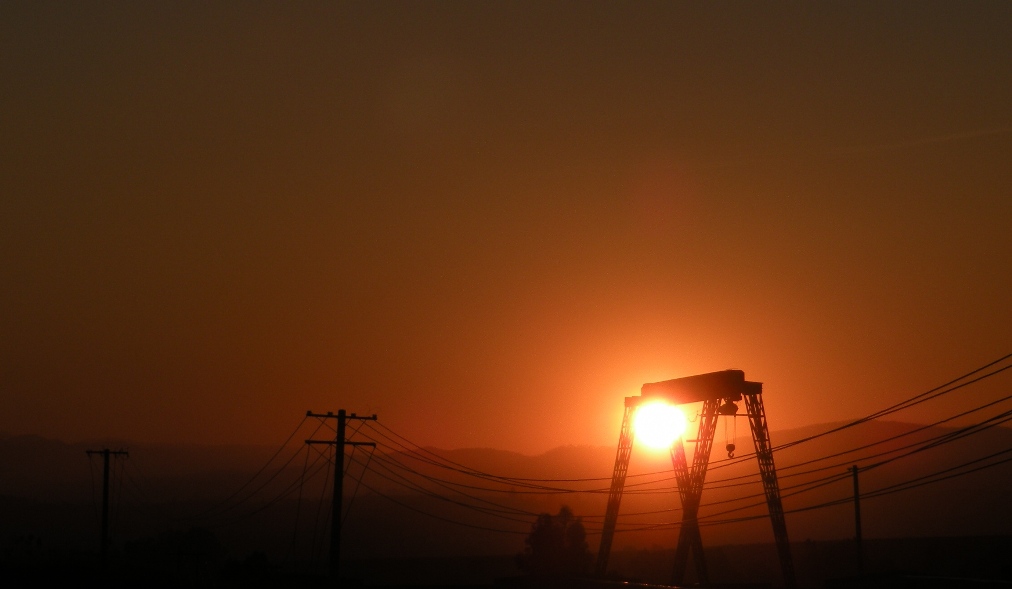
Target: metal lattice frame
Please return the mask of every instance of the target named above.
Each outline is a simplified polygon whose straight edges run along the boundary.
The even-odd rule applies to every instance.
[[[761,383],[745,381],[743,371],[728,370],[643,385],[641,397],[626,397],[615,464],[595,571],[600,578],[606,573],[608,561],[633,445],[631,430],[632,413],[644,397],[661,398],[678,405],[703,401],[692,467],[688,465],[682,440],[678,440],[670,451],[683,512],[673,574],[674,584],[681,584],[684,580],[690,549],[693,553],[699,583],[708,584],[708,573],[702,546],[698,517],[701,496],[718,417],[735,413],[735,405],[723,406],[744,398],[745,403],[786,587],[792,589],[796,588],[796,580],[761,393]]]
[[[671,456],[679,493],[680,503],[684,509],[690,502],[692,480],[687,463],[684,446],[682,440],[677,439],[671,449]],[[695,557],[697,574],[701,580],[707,578],[705,560],[702,556],[702,547],[701,538],[698,533],[698,526],[694,526],[696,533],[690,538],[692,551]],[[684,554],[676,555],[673,577],[678,578],[684,577],[687,560]],[[683,511],[682,529],[690,529],[691,524],[685,519],[685,512]]]
[[[675,446],[672,455],[682,506],[682,520],[676,552],[673,574],[673,584],[680,585],[684,580],[687,567],[689,551],[693,552],[697,575],[701,584],[709,584],[708,573],[697,519],[701,496],[718,417],[717,410],[720,405],[720,400],[712,399],[704,402],[699,419],[699,427],[693,459],[692,471],[688,470],[683,446],[680,440]]]
[[[608,560],[613,539],[622,495],[633,445],[633,438],[630,431],[631,427],[631,416],[635,406],[634,397],[626,398],[624,414],[619,439],[611,487],[609,493],[598,556],[595,567],[595,571],[598,577],[604,576],[607,569]]]
[[[765,412],[761,393],[743,395],[750,424],[765,495],[767,502],[779,557],[786,586],[789,589],[796,587],[796,582],[783,507],[780,496],[772,449],[769,439]]]

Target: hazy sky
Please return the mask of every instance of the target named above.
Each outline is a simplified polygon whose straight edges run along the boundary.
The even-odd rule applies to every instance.
[[[763,383],[770,426],[776,429],[860,416],[1012,351],[1012,10],[1008,2],[741,3],[582,2],[0,3],[0,430],[74,440],[109,436],[144,441],[279,443],[308,409],[378,413],[382,422],[422,443],[449,447],[488,446],[534,453],[565,444],[615,444],[623,399],[645,382],[734,367]],[[897,419],[927,420],[931,409]]]

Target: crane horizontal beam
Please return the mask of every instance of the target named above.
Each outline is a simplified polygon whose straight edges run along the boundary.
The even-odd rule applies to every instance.
[[[720,399],[734,401],[741,399],[743,395],[754,395],[762,393],[762,383],[744,380],[744,372],[740,370],[725,370],[641,385],[640,402],[657,399],[662,399],[676,405]]]

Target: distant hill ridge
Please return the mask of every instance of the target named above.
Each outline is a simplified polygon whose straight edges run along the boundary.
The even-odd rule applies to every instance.
[[[584,519],[592,537],[601,524],[616,452],[615,446],[562,446],[534,456],[490,448],[426,449],[421,453],[368,454],[360,448],[352,457],[344,491],[357,496],[347,529],[361,555],[507,554],[518,550],[535,513],[554,513],[564,504]],[[129,448],[131,457],[118,465],[127,476],[123,512],[132,529],[123,532],[136,537],[179,526],[211,525],[231,543],[283,553],[299,511],[292,483],[298,483],[306,464],[300,444],[293,444],[250,485],[243,487],[278,448],[263,446],[134,445],[117,443],[109,446]],[[897,422],[871,422],[780,451],[775,456],[791,537],[798,541],[848,538],[853,532],[852,485],[848,468],[857,461],[864,466],[911,451],[901,449],[914,442],[956,432],[955,428],[932,428],[902,437],[922,426]],[[83,454],[103,443],[67,443],[38,436],[0,436],[0,518],[13,530],[71,542],[88,540],[95,526],[95,494],[101,483],[101,459]],[[1010,534],[1012,506],[1005,496],[1012,483],[1012,462],[917,488],[861,501],[866,537],[975,536]],[[770,532],[755,460],[747,457],[752,445],[749,432],[739,424],[737,440],[739,464],[725,459],[723,428],[718,428],[700,516],[720,518],[759,515],[759,520],[703,528],[706,545],[769,542]],[[651,526],[650,531],[616,535],[616,549],[674,545],[680,505],[667,452],[633,451],[619,522],[621,528]],[[914,454],[861,474],[861,492],[871,493],[1012,448],[1012,429],[996,427],[956,442]],[[302,488],[302,526],[312,525],[330,491],[322,486],[328,472],[321,458],[316,476]],[[772,443],[780,445],[843,425],[838,423],[771,432]],[[898,439],[825,461],[819,458],[893,437]],[[285,499],[254,518],[251,514],[289,489]],[[464,466],[445,468],[433,464],[431,453]],[[200,515],[232,503],[241,506],[206,517]],[[469,476],[467,469],[516,480]],[[791,511],[834,501],[841,502],[825,509]],[[808,492],[799,483],[828,479]],[[463,505],[494,507],[491,513],[466,509]],[[501,518],[496,504],[516,510]],[[482,531],[485,527],[510,533]]]
[[[0,494],[12,496],[62,495],[61,491],[88,481],[98,461],[90,465],[84,450],[106,447],[130,450],[130,465],[148,477],[158,480],[217,477],[228,479],[252,475],[278,450],[276,446],[252,445],[143,444],[122,440],[99,440],[69,443],[36,435],[11,435],[0,432]],[[553,448],[536,455],[491,448],[443,449],[429,446],[423,449],[474,470],[506,477],[560,479],[610,477],[616,448],[612,446],[569,445]],[[907,432],[923,426],[904,422],[872,421],[777,453],[778,466],[793,460],[795,455],[809,459],[820,454],[861,445]],[[780,445],[830,430],[848,422],[836,422],[770,432],[774,445]],[[1012,447],[1012,429],[997,427],[960,442],[983,447]],[[671,467],[665,452],[635,451],[630,472],[642,467],[652,471]],[[739,424],[737,440],[738,456],[752,452],[750,432]],[[919,439],[956,429],[936,427],[908,439]],[[723,446],[723,431],[717,431],[714,459],[718,458]],[[391,456],[404,456],[404,452],[393,452]],[[280,461],[275,461],[270,468],[280,467]],[[893,445],[909,442],[902,438]]]

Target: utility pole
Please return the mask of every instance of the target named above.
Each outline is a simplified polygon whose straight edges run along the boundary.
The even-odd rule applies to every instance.
[[[345,410],[341,408],[337,413],[315,414],[311,411],[307,411],[307,417],[337,419],[336,436],[334,440],[306,440],[306,444],[326,444],[335,446],[335,460],[332,501],[331,536],[329,555],[329,573],[336,586],[340,586],[339,568],[340,550],[340,539],[342,512],[344,461],[344,446],[368,446],[375,447],[375,443],[346,441],[346,424],[348,420],[376,421],[378,416],[359,416],[354,413],[348,415]]]
[[[108,551],[111,543],[109,533],[109,490],[110,468],[110,456],[128,456],[128,451],[113,451],[106,448],[102,450],[86,450],[86,454],[90,456],[95,454],[99,454],[103,456],[103,482],[101,524],[101,542],[100,549],[102,570],[106,570],[108,562]]]
[[[857,465],[853,465],[851,469],[853,482],[854,502],[855,514],[856,544],[858,567],[859,573],[863,574],[864,570],[864,562],[862,540],[862,530],[861,521],[860,502],[859,481],[858,477],[859,469]]]

